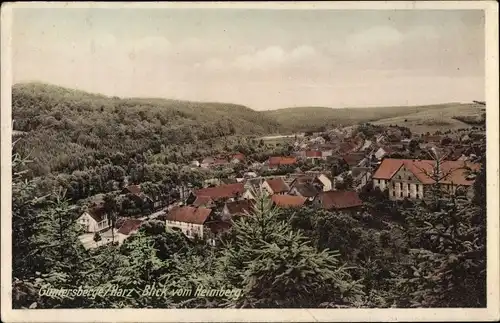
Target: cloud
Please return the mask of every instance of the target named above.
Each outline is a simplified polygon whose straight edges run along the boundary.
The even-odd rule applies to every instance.
[[[248,71],[251,70],[263,70],[284,67],[291,67],[294,65],[299,65],[305,61],[313,58],[318,55],[317,51],[311,46],[301,45],[287,52],[281,46],[271,46],[257,51],[251,54],[247,54],[239,56],[233,61],[231,65],[236,68]]]
[[[305,45],[302,45],[292,50],[290,54],[290,57],[296,60],[299,60],[306,59],[314,57],[317,53],[315,49],[313,47]]]
[[[211,58],[204,63],[203,67],[208,70],[211,71],[219,71],[223,69],[225,65],[223,61],[221,59],[215,58]],[[196,68],[196,63],[195,66]]]
[[[353,35],[347,38],[346,45],[347,49],[352,52],[367,52],[379,50],[381,48],[390,47],[399,44],[404,38],[403,34],[397,30],[391,27],[387,26],[377,26],[364,30]]]

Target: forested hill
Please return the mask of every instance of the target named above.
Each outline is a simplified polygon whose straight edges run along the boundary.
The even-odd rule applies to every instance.
[[[23,83],[12,86],[12,116],[15,130],[28,132],[15,148],[29,155],[39,169],[34,172],[38,175],[45,174],[49,172],[79,169],[74,163],[79,163],[85,166],[93,166],[99,161],[118,153],[127,155],[140,154],[149,150],[156,152],[166,146],[210,140],[225,136],[244,134],[266,134],[278,131],[278,123],[272,118],[244,106],[224,103],[207,103],[158,99],[123,99],[115,97],[108,97],[41,83]]]

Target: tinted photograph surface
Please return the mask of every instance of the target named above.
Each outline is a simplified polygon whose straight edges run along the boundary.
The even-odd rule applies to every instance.
[[[493,318],[498,310],[498,266],[498,186],[498,94],[487,90],[498,82],[498,73],[488,75],[489,66],[498,67],[498,49],[489,54],[487,7],[393,8],[348,7],[268,4],[114,5],[19,4],[2,8],[2,56],[2,263],[8,263],[8,273],[2,272],[2,316],[8,321],[55,319],[56,312],[67,320],[221,321],[340,320],[378,320],[376,313],[415,313],[407,319],[446,317],[447,308],[451,319]],[[442,311],[442,316],[431,316],[431,309]]]

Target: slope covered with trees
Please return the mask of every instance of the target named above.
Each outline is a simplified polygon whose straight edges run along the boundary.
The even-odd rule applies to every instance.
[[[213,141],[227,136],[261,134],[276,132],[278,128],[278,123],[262,114],[243,106],[220,103],[204,103],[158,99],[128,99],[112,98],[40,83],[15,84],[12,91],[12,114],[15,130],[27,132],[17,147],[22,154],[30,156],[36,163],[31,166],[35,175],[78,170],[98,166],[106,159],[114,159],[121,158],[125,160],[149,150],[153,153],[158,153],[167,146],[171,149],[189,144]]]
[[[166,230],[164,222],[154,220],[144,223],[139,232],[120,246],[110,245],[85,251],[78,242],[76,215],[60,193],[41,198],[33,195],[30,181],[25,179],[23,159],[16,155],[13,161],[13,189],[15,193],[13,203],[13,247],[16,254],[13,266],[13,308],[270,308],[322,307],[326,308],[451,307],[486,307],[486,228],[484,198],[485,174],[483,169],[475,188],[477,199],[473,201],[455,200],[437,204],[405,201],[406,212],[401,206],[387,200],[377,191],[365,191],[364,198],[368,207],[362,216],[310,209],[276,209],[264,195],[257,199],[255,210],[247,216],[235,220],[233,230],[221,238],[220,243],[214,247],[198,240],[187,240],[180,232]],[[123,289],[133,289],[136,297],[109,295],[80,296],[76,295],[47,295],[50,288],[75,288],[75,286],[105,290],[118,286]],[[174,291],[200,288],[222,288],[241,292],[219,297],[198,297],[194,294],[178,295]],[[153,280],[157,289],[169,291],[159,295],[143,294]]]

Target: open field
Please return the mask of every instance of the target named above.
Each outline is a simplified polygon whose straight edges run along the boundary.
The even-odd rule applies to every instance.
[[[282,130],[286,130],[304,131],[321,129],[323,127],[330,127],[340,125],[350,125],[365,122],[371,122],[377,124],[392,124],[402,126],[407,126],[416,132],[427,131],[434,131],[444,127],[444,130],[468,127],[465,123],[452,119],[453,117],[466,115],[477,116],[481,114],[483,106],[473,103],[448,103],[435,105],[417,106],[374,107],[370,108],[351,108],[337,109],[322,107],[307,107],[289,108],[263,112],[280,123]]]
[[[434,132],[438,130],[442,131],[459,129],[460,128],[468,128],[472,126],[453,118],[459,116],[480,116],[484,108],[480,105],[472,103],[470,104],[451,104],[448,106],[444,106],[438,109],[429,109],[415,112],[394,117],[386,118],[373,122],[374,124],[383,125],[396,125],[408,127],[413,132],[417,133]]]

